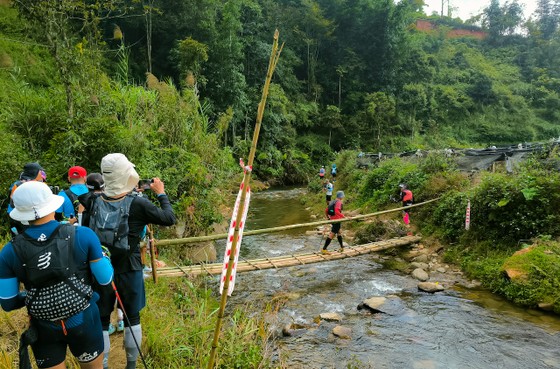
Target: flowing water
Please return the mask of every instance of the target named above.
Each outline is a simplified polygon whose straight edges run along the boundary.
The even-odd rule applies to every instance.
[[[265,302],[280,294],[289,294],[290,298],[278,313],[277,331],[287,324],[296,323],[309,328],[296,331],[295,336],[279,338],[280,358],[289,368],[464,369],[502,368],[519,369],[560,368],[560,318],[538,311],[519,308],[502,299],[482,290],[449,289],[441,293],[429,294],[417,291],[417,281],[411,277],[396,271],[384,269],[378,255],[371,254],[330,262],[239,274],[230,304],[241,304],[253,301]],[[271,190],[253,195],[246,230],[306,222],[312,220],[299,201],[303,192],[300,188],[287,190]],[[319,250],[323,242],[320,235],[306,235],[304,230],[292,230],[287,232],[244,237],[240,256],[246,259],[275,256]],[[357,310],[357,304],[372,296],[389,296],[393,307],[390,314],[369,314]],[[336,312],[343,316],[342,322],[314,322],[314,317],[327,312]],[[352,329],[351,340],[336,338],[330,333],[336,325],[342,325]],[[336,239],[330,249],[337,249]]]

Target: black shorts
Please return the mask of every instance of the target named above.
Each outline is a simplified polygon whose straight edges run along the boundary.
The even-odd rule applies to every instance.
[[[337,176],[336,171],[335,173],[331,173],[331,176],[334,178]]]
[[[138,271],[132,271],[116,274],[114,276],[114,281],[118,292],[124,306],[124,311],[133,325],[139,324],[139,317],[141,309],[145,307],[146,303],[143,274],[143,270]],[[114,309],[116,300],[115,294],[111,285],[105,286],[96,285],[95,289],[101,295],[98,303],[103,329],[107,330],[110,320],[110,316]],[[129,325],[125,320],[125,325]],[[116,305],[121,308],[120,304]]]
[[[64,335],[63,329],[55,329],[49,328],[40,323],[33,323],[37,327],[38,335],[38,341],[31,345],[35,359],[39,368],[48,368],[57,365],[65,361],[67,346],[79,362],[87,363],[92,361],[103,354],[104,344],[98,307],[95,303],[91,303],[89,307],[83,312],[83,323],[73,328],[67,328],[67,335]]]
[[[333,194],[329,195],[326,195],[326,201],[329,202],[331,201],[332,195]]]
[[[335,234],[339,233],[339,232],[341,228],[341,223],[339,222],[335,223],[332,223],[331,232]]]

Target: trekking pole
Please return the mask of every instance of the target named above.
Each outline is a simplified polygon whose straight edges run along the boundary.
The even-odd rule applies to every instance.
[[[126,312],[119,293],[114,282],[112,280],[111,284],[115,293],[118,302],[121,308],[124,318],[125,318],[134,341],[137,348],[143,364],[146,369],[148,369],[149,368],[146,363],[145,359],[143,355],[139,344],[132,330],[132,327],[128,316]]]
[[[244,175],[238,213],[235,222],[235,228],[233,236],[229,259],[219,306],[210,355],[208,363],[207,369],[213,369],[216,357],[217,349],[228,293],[230,281],[232,274],[234,261],[238,246],[241,219],[244,213],[246,196],[248,191],[251,175],[257,144],[269,88],[273,73],[283,47],[278,48],[278,39],[279,33],[276,29],[267,72],[260,102],[258,106],[257,116],[247,166],[251,170],[245,170]]]

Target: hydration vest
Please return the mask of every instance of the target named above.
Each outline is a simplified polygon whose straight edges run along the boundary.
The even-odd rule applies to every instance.
[[[130,255],[130,246],[128,240],[129,227],[128,222],[131,204],[135,197],[127,194],[124,198],[116,200],[109,200],[100,195],[95,199],[93,204],[89,222],[89,226],[98,236],[102,245],[108,248],[112,256],[119,258]]]
[[[17,235],[12,242],[14,252],[21,261],[25,271],[27,295],[25,299],[25,304],[30,315],[37,319],[49,321],[59,321],[67,319],[83,311],[89,306],[93,291],[86,264],[81,267],[77,266],[74,256],[74,249],[75,227],[68,224],[58,226],[49,238],[36,240],[24,233]]]

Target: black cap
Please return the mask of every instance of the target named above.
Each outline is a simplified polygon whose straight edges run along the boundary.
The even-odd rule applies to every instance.
[[[35,180],[39,174],[40,171],[44,171],[44,170],[39,163],[35,162],[31,163],[28,163],[23,166],[23,171],[20,175],[20,180]]]
[[[100,173],[92,173],[87,176],[86,183],[87,188],[91,191],[99,191],[103,190],[105,186],[104,182],[103,177]]]

